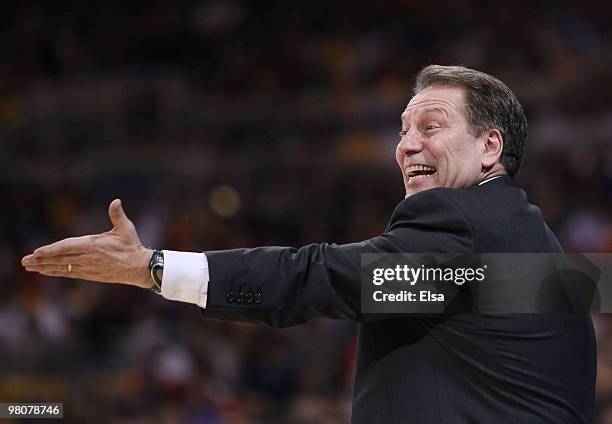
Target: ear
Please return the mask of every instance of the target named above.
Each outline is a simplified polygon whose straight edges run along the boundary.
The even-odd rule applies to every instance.
[[[483,132],[481,136],[482,146],[481,144],[482,149],[481,162],[483,169],[489,169],[498,162],[499,162],[503,148],[504,142],[501,132],[497,129],[490,129]]]

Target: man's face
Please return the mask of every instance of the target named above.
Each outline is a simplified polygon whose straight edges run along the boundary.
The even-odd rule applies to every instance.
[[[484,143],[471,133],[464,111],[464,93],[461,88],[445,86],[430,86],[420,92],[411,99],[402,116],[402,124],[401,139],[396,149],[396,160],[402,171],[407,197],[424,190],[439,187],[461,188],[471,186],[478,182],[482,171],[481,157],[483,153]]]

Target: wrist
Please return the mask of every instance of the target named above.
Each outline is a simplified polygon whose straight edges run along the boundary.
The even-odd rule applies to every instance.
[[[144,249],[141,260],[139,260],[139,280],[140,282],[139,287],[149,289],[153,287],[153,283],[149,267],[150,262],[154,252],[154,250],[145,248]]]

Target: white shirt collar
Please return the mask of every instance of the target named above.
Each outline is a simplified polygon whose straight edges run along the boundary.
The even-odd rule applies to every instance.
[[[491,181],[497,178],[499,178],[503,176],[501,175],[497,175],[499,176],[495,176],[482,181],[479,183],[478,184],[479,186]]]

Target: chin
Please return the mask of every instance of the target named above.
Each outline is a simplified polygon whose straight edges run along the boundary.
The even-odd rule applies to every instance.
[[[430,189],[435,188],[440,186],[436,178],[432,174],[427,176],[422,176],[409,178],[405,183],[406,194],[406,198],[414,194]]]

